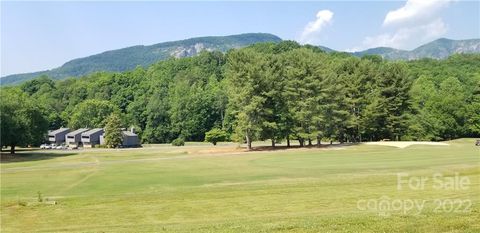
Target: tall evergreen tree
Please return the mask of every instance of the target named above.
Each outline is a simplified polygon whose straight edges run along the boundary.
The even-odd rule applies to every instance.
[[[111,148],[115,148],[121,146],[123,138],[121,128],[122,128],[121,121],[118,115],[116,114],[112,114],[106,119],[105,132],[105,145]]]
[[[300,146],[304,146],[307,140],[310,145],[312,140],[315,140],[320,133],[318,127],[322,122],[322,117],[320,113],[323,95],[321,93],[325,78],[325,72],[323,64],[324,53],[315,53],[308,49],[303,48],[290,51],[284,54],[285,81],[285,99],[287,103],[290,118],[292,122],[291,132],[293,136],[299,140]]]
[[[411,82],[407,76],[406,67],[403,63],[385,63],[377,76],[378,80],[378,86],[379,90],[377,98],[379,98],[378,103],[379,105],[378,120],[382,129],[379,130],[379,137],[388,138],[394,140],[401,140],[401,138],[405,133],[407,129],[407,122],[409,114],[411,110],[411,105],[409,93]]]
[[[226,73],[228,81],[228,89],[230,113],[234,116],[235,121],[234,128],[237,140],[242,141],[245,139],[248,149],[252,149],[252,141],[259,138],[264,121],[262,114],[266,99],[264,94],[265,80],[265,70],[269,68],[265,56],[252,50],[246,50],[234,51],[228,54],[228,64]]]

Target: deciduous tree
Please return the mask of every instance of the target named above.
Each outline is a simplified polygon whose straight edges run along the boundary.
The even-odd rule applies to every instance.
[[[16,89],[12,88],[13,89],[2,89],[0,92],[0,118],[1,146],[10,146],[10,153],[14,155],[16,146],[23,146],[39,144],[44,140],[48,129],[48,120],[44,111],[38,103],[30,99],[27,95]]]

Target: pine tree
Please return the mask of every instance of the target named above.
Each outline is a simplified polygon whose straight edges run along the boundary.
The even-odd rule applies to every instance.
[[[108,147],[113,148],[119,147],[122,143],[123,138],[121,128],[121,122],[119,117],[115,114],[111,114],[107,119],[106,122],[107,122],[105,126],[105,143]]]
[[[409,93],[411,83],[407,76],[406,67],[401,63],[387,63],[380,70],[379,74],[377,77],[379,90],[377,98],[378,98],[378,106],[377,119],[381,126],[380,135],[383,138],[388,138],[394,140],[401,140],[401,137],[406,133],[408,118],[411,108],[411,103]]]
[[[284,56],[285,61],[284,65],[285,69],[285,89],[284,93],[288,108],[288,116],[290,117],[292,126],[290,131],[293,137],[296,137],[300,141],[300,146],[304,146],[307,141],[311,145],[311,141],[316,139],[320,133],[319,127],[322,123],[321,107],[323,98],[322,91],[325,78],[324,53],[315,53],[308,49],[303,48],[287,52]]]
[[[266,100],[265,91],[265,72],[268,68],[265,55],[253,51],[247,50],[234,51],[229,54],[228,59],[229,64],[227,68],[226,75],[229,82],[228,87],[230,113],[235,120],[234,127],[236,138],[240,142],[245,139],[248,150],[252,149],[252,141],[259,138],[265,120],[262,115]]]

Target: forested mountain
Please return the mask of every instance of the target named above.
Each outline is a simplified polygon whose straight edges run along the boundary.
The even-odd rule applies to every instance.
[[[2,87],[0,103],[2,142],[8,143],[9,135],[26,135],[16,133],[15,122],[20,125],[17,131],[28,127],[21,124],[47,122],[50,129],[66,126],[75,127],[105,127],[105,119],[112,114],[119,115],[123,127],[135,127],[144,143],[164,143],[180,138],[190,141],[202,141],[209,130],[218,129],[226,132],[234,140],[240,142],[269,139],[276,143],[297,139],[305,146],[321,140],[348,141],[353,142],[384,139],[399,140],[438,140],[480,136],[480,54],[457,54],[441,60],[429,59],[406,61],[390,61],[374,55],[359,58],[345,53],[327,53],[315,46],[302,46],[292,40],[278,43],[259,43],[225,53],[204,51],[197,56],[160,61],[150,66],[119,73],[100,72],[82,77],[55,81],[46,76],[28,81],[18,86]],[[27,121],[16,117],[17,112],[26,118],[34,115],[46,120]],[[26,110],[35,110],[35,114],[27,114]]]
[[[279,42],[283,40],[275,35],[264,33],[249,33],[245,34],[226,36],[218,36],[193,38],[179,41],[166,42],[148,46],[141,45],[115,50],[109,51],[83,58],[75,59],[66,63],[60,67],[50,70],[31,73],[9,75],[1,78],[0,85],[9,85],[18,84],[42,75],[45,75],[53,79],[63,79],[67,77],[78,77],[99,71],[109,71],[118,72],[131,70],[138,66],[146,67],[158,61],[173,57],[179,58],[193,56],[202,51],[218,51],[225,52],[233,48],[241,48],[255,43],[264,42]],[[425,58],[443,59],[455,53],[480,53],[480,39],[462,40],[451,40],[442,38],[421,46],[411,51],[401,50],[392,48],[384,47],[373,48],[358,52],[350,53],[355,56],[360,57],[367,55],[380,55],[382,58],[392,60],[411,60]],[[337,52],[335,50],[322,46],[317,47],[327,52]]]
[[[252,44],[264,42],[279,42],[283,39],[271,34],[261,33],[249,33],[241,35],[202,37],[170,42],[166,42],[148,46],[141,45],[115,50],[109,51],[83,58],[75,59],[66,63],[60,67],[50,70],[31,73],[10,75],[1,78],[1,85],[9,85],[18,84],[42,75],[45,75],[53,79],[63,79],[69,77],[78,77],[100,71],[118,72],[131,70],[138,66],[146,67],[158,61],[173,57],[177,58],[188,57],[196,55],[202,51],[219,51],[224,52],[234,48],[241,48]],[[373,48],[358,52],[350,53],[355,56],[360,57],[367,55],[380,55],[382,58],[392,60],[412,60],[426,58],[443,59],[453,54],[460,53],[480,53],[480,39],[462,40],[451,40],[442,38],[421,46],[411,51],[401,50],[392,48],[384,47]],[[338,52],[334,50],[323,46],[317,46],[322,50],[328,52]]]
[[[139,45],[121,49],[109,51],[87,57],[71,60],[60,67],[50,70],[31,73],[10,75],[1,78],[1,85],[16,84],[42,75],[46,75],[53,79],[63,79],[67,77],[77,77],[89,74],[98,71],[109,71],[118,72],[131,70],[138,66],[146,67],[158,61],[173,57],[179,58],[193,56],[197,54],[201,51],[220,51],[225,52],[230,49],[243,47],[260,42],[278,42],[282,39],[272,34],[260,33],[249,33],[229,36],[217,36],[193,38],[184,40],[160,43],[148,46]]]
[[[395,60],[411,60],[425,58],[443,59],[453,54],[462,53],[480,53],[480,39],[460,40],[453,40],[441,38],[421,46],[411,51],[395,49],[394,48],[382,47],[374,48],[363,51],[358,52],[354,52],[353,55],[360,57],[366,55],[379,55],[386,59]]]

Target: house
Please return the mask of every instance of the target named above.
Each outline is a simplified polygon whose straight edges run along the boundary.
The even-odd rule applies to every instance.
[[[137,134],[135,134],[133,128],[129,131],[124,128],[122,130],[122,147],[137,147],[141,145]],[[105,143],[105,138],[104,140],[105,135],[103,133],[100,137],[100,144],[104,145]]]
[[[135,147],[140,146],[140,142],[137,134],[134,133],[133,129],[130,131],[122,131],[122,146],[125,147]]]
[[[57,145],[61,144],[65,142],[65,135],[70,132],[70,129],[68,128],[62,128],[48,132],[48,141],[54,144],[58,144]]]
[[[89,130],[88,128],[81,128],[66,134],[66,136],[65,141],[67,145],[74,145],[78,146],[81,142],[81,134]]]
[[[84,147],[92,147],[98,144],[100,144],[100,137],[104,132],[105,131],[101,128],[95,128],[82,133],[81,134],[81,141]]]

